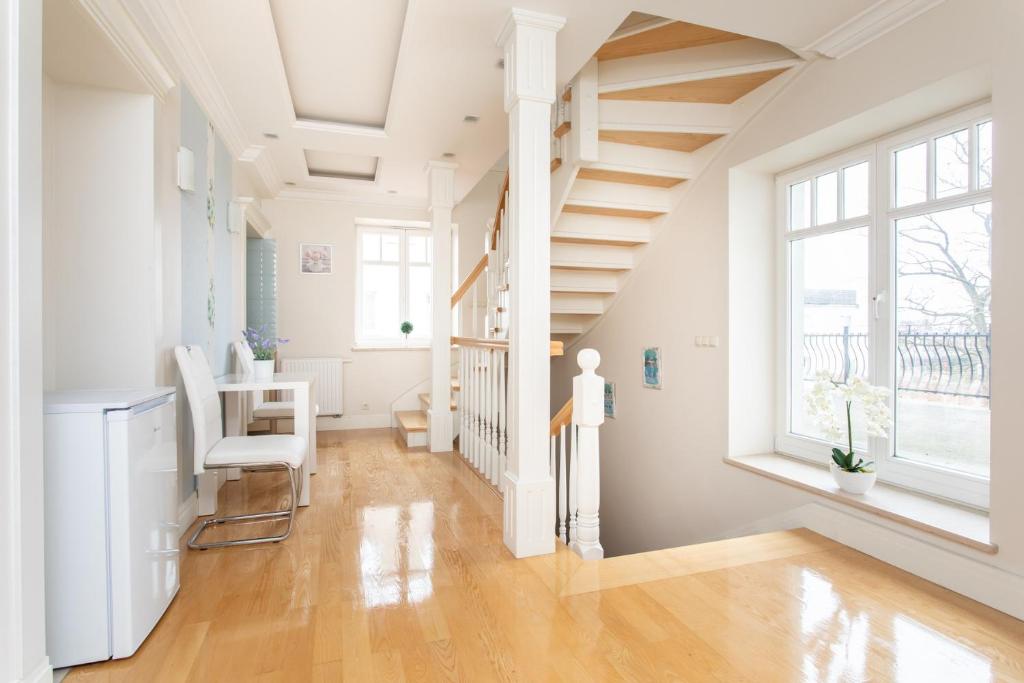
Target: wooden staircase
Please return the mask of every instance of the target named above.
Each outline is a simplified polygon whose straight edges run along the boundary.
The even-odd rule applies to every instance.
[[[627,18],[621,29],[612,35],[571,83],[557,103],[552,138],[551,329],[553,337],[568,343],[591,328],[608,308],[664,223],[664,217],[676,208],[687,189],[740,125],[781,85],[780,75],[803,62],[797,55],[777,44],[712,28],[673,20]]]

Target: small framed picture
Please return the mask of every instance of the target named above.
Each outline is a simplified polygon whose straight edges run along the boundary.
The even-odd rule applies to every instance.
[[[605,381],[604,386],[604,415],[608,418],[616,418],[616,405],[615,384],[612,382]]]
[[[645,388],[658,389],[662,389],[662,368],[660,347],[645,347],[643,351],[643,385]]]
[[[302,243],[300,246],[300,272],[303,274],[313,274],[322,275],[331,274],[333,269],[333,245],[325,244],[312,244]]]

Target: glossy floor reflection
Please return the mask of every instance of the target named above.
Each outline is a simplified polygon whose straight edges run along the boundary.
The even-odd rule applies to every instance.
[[[313,478],[313,506],[300,510],[296,534],[284,544],[184,553],[181,592],[154,633],[133,658],[75,669],[70,681],[400,681],[404,680],[521,681],[896,681],[910,683],[1024,681],[1024,624],[807,531],[784,532],[585,563],[562,548],[554,555],[516,562],[502,544],[500,499],[455,456],[406,451],[386,429],[322,434],[320,473]],[[223,506],[233,511],[285,502],[284,484],[278,475],[252,474],[222,488]]]

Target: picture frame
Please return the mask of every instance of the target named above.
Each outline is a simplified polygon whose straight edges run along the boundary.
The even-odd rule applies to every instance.
[[[301,274],[318,275],[329,275],[333,273],[333,244],[300,243],[299,256],[299,266]]]
[[[604,381],[604,414],[606,418],[616,418],[616,397],[615,382]]]
[[[652,347],[643,348],[643,386],[647,388],[660,390],[662,388],[663,372],[661,353],[660,347]]]

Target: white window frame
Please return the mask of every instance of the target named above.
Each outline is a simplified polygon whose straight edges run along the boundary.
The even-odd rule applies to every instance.
[[[407,340],[396,328],[394,336],[371,336],[364,334],[362,329],[363,285],[363,267],[366,263],[363,258],[363,234],[399,234],[399,320],[409,320],[409,279],[410,265],[408,243],[408,237],[413,234],[432,238],[432,231],[428,228],[415,225],[380,225],[367,223],[357,225],[356,236],[356,270],[355,333],[355,344],[357,348],[429,348],[431,344],[431,335],[417,335],[415,329]],[[432,246],[430,250],[431,268],[434,269]],[[381,262],[381,264],[394,265],[393,261]]]
[[[902,218],[992,201],[992,187],[978,188],[977,126],[991,118],[991,103],[984,103],[933,119],[911,128],[777,176],[778,272],[778,327],[780,334],[777,381],[778,404],[775,448],[776,452],[827,465],[833,444],[818,439],[794,434],[789,430],[792,423],[791,283],[790,242],[868,225],[869,237],[868,289],[875,308],[869,316],[869,378],[872,384],[887,386],[891,389],[890,410],[895,406],[895,343],[892,337],[897,307],[892,296],[896,267],[895,222]],[[789,187],[836,170],[869,160],[869,213],[866,218],[840,219],[830,224],[795,230],[789,230]],[[879,480],[987,510],[989,503],[989,478],[896,457],[893,438],[869,438],[866,459],[875,461]],[[969,184],[967,192],[935,200],[934,139],[966,127],[970,132]],[[927,201],[895,208],[895,151],[927,141]],[[839,216],[843,216],[842,172],[839,173]],[[812,225],[816,215],[816,206],[811,202]]]

